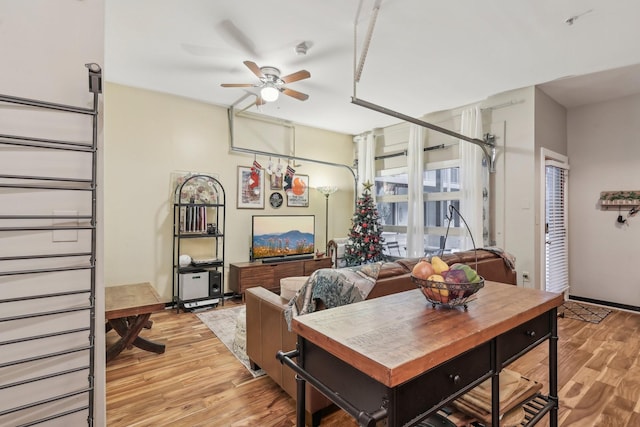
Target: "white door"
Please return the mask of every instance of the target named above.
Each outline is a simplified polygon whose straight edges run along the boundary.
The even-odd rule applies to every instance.
[[[551,159],[545,158],[545,289],[550,292],[562,293],[568,290],[569,286],[568,261],[568,215],[567,211],[568,185],[568,164]]]

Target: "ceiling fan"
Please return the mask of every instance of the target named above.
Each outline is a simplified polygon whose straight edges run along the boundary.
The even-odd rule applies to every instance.
[[[249,60],[242,62],[260,79],[260,83],[252,84],[250,83],[242,84],[229,83],[221,84],[222,87],[255,87],[260,88],[260,94],[256,102],[257,105],[261,105],[267,102],[272,102],[276,100],[281,92],[298,100],[305,101],[310,97],[307,94],[284,87],[285,84],[309,78],[311,74],[306,70],[301,70],[286,76],[280,76],[280,69],[270,66],[257,67],[259,66],[255,63]]]

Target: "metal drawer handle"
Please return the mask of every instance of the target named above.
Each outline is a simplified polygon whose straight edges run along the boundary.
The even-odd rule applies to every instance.
[[[456,374],[457,375],[450,374],[449,377],[455,385],[459,383],[461,379],[460,375]]]
[[[533,338],[533,337],[537,336],[536,335],[535,331],[526,331],[526,335]]]

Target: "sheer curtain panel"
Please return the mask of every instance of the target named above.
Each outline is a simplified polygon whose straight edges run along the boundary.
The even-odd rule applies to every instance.
[[[477,246],[483,247],[483,200],[482,196],[484,183],[482,162],[483,158],[482,149],[475,144],[466,141],[460,140],[459,147],[461,165],[460,170],[460,185],[461,189],[460,212],[465,219],[468,225]],[[481,109],[477,106],[466,109],[462,112],[460,133],[472,138],[482,139],[483,131]],[[460,249],[472,249],[473,242],[465,229],[461,237]]]
[[[409,207],[408,211],[407,228],[407,257],[420,257],[424,255],[424,209],[423,196],[424,192],[423,185],[424,155],[424,128],[410,123],[407,158],[408,174],[408,203]]]
[[[375,181],[375,140],[373,132],[369,132],[365,135],[360,135],[356,137],[356,139],[358,146],[358,193],[356,197],[363,192],[363,184],[367,182],[374,183]],[[375,190],[371,194],[375,203]]]

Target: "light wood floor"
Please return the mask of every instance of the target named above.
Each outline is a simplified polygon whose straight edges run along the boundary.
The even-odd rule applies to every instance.
[[[254,379],[226,348],[194,314],[166,310],[152,315],[153,328],[142,332],[143,336],[166,343],[167,353],[160,355],[136,349],[125,350],[107,366],[107,423],[109,427],[152,426],[295,426],[295,402],[266,376]],[[615,311],[598,325],[571,319],[558,319],[560,339],[558,349],[559,370],[560,426],[601,426],[624,427],[640,426],[640,315]],[[542,345],[512,364],[511,368],[530,378],[543,382],[547,380],[547,345]],[[322,426],[356,426],[355,422],[342,411],[336,411],[323,420]],[[109,343],[116,338],[113,331],[106,336]],[[221,310],[239,303],[229,300]],[[547,426],[546,419],[538,425]]]

